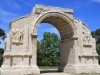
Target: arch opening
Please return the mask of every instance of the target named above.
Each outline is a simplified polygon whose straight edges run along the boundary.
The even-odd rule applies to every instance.
[[[56,29],[57,27],[57,31],[58,30],[60,34],[61,40],[68,39],[72,37],[73,37],[74,33],[74,29],[75,30],[71,24],[71,22],[67,22],[70,20],[67,18],[68,17],[60,13],[48,13],[44,15],[39,18],[35,25],[35,27],[33,31],[34,32],[36,33],[38,28],[38,25],[41,23],[47,23],[52,24]]]
[[[60,16],[61,14],[60,15],[57,13],[51,13],[51,15],[49,14],[45,15],[38,19],[34,27],[36,27],[34,29],[36,30],[33,32],[37,32],[39,24],[44,23],[48,23],[53,25],[59,32],[61,38],[60,47],[60,59],[61,57],[60,62],[58,67],[58,71],[64,71],[64,68],[68,62],[68,59],[71,59],[69,57],[69,53],[73,45],[73,41],[71,42],[72,44],[69,48],[68,45],[69,47],[68,43],[70,43],[66,41],[66,42],[62,42],[63,40],[67,40],[72,39],[72,38],[74,34],[74,30],[70,22],[68,22],[68,19],[63,18],[65,17]],[[62,44],[65,44],[66,43],[66,47],[67,48],[68,46],[68,49],[64,49],[63,49],[65,46],[65,45]],[[63,56],[66,54],[66,51],[68,55],[66,56],[68,57]],[[63,67],[62,69],[61,67],[62,65]],[[60,69],[59,68],[60,65]]]
[[[38,33],[37,40],[41,40],[43,37],[43,33],[46,32],[55,33],[59,38],[61,40],[60,34],[57,28],[52,25],[53,24],[47,23],[40,23],[38,27],[37,33],[37,35]]]
[[[58,31],[52,24],[46,23],[40,23],[39,27],[38,28],[38,32],[39,36],[36,38],[38,39],[37,44],[37,66],[39,66],[40,70],[44,69],[44,68],[49,69],[55,69],[57,71],[58,66],[60,62],[60,35]],[[44,72],[44,71],[40,71],[42,72],[40,73]],[[49,44],[48,42],[49,39]],[[46,71],[45,69],[45,71],[45,73]],[[45,33],[47,34],[44,34]],[[45,39],[46,38],[48,39]]]

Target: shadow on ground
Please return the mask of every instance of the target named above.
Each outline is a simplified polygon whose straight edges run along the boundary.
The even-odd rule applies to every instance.
[[[63,73],[58,71],[59,70],[41,70],[40,72],[41,74],[46,73]]]

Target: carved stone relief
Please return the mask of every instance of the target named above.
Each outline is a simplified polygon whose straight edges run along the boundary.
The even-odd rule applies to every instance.
[[[24,32],[23,29],[12,29],[11,35],[12,41],[13,42],[17,42],[22,43],[23,41]]]
[[[91,38],[92,38],[90,31],[89,32],[86,26],[84,26],[82,27],[83,31],[82,33],[83,35],[83,43],[86,44],[91,44],[91,40],[92,42]]]
[[[91,39],[90,32],[83,32],[83,42],[86,43],[90,43]]]

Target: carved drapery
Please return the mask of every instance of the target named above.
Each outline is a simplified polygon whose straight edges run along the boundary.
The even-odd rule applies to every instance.
[[[83,32],[83,42],[87,44],[91,42],[91,37],[90,32]]]
[[[13,44],[14,43],[22,43],[23,41],[24,33],[23,29],[12,29],[11,36]]]
[[[86,45],[90,45],[91,47],[92,43],[92,37],[90,32],[86,26],[84,24],[82,27],[83,32],[82,30],[83,40],[83,45],[85,46]]]

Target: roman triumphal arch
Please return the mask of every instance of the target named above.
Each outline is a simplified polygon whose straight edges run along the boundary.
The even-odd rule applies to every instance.
[[[40,23],[49,23],[55,26],[58,30],[60,34],[61,38],[61,44],[60,42],[61,48],[61,57],[60,64],[58,68],[59,71],[62,71],[70,73],[82,73],[84,72],[89,73],[93,72],[100,73],[100,67],[98,63],[98,55],[96,51],[95,45],[96,43],[95,39],[91,36],[89,28],[81,21],[73,16],[73,10],[71,9],[67,9],[63,8],[53,7],[41,5],[36,5],[33,9],[31,14],[24,16],[11,22],[9,26],[10,31],[9,32],[7,35],[7,37],[5,40],[5,49],[3,57],[4,59],[1,69],[1,74],[6,75],[27,75],[36,74],[36,75],[40,74],[40,70],[37,65],[36,63],[37,51],[37,30]]]

